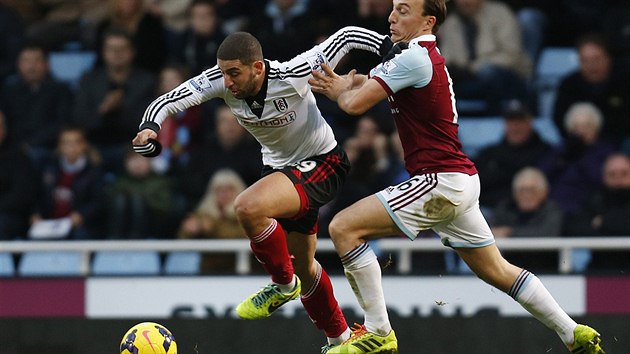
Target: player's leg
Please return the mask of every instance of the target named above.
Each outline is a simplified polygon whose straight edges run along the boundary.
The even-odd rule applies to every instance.
[[[383,205],[376,196],[372,195],[361,200],[340,212],[334,217],[329,226],[329,231],[342,262],[346,276],[365,315],[365,322],[362,327],[354,331],[352,337],[342,345],[331,349],[327,353],[395,353],[397,349],[397,341],[388,317],[381,281],[381,269],[376,256],[366,241],[380,236],[399,234],[399,230]]]
[[[350,332],[346,321],[335,297],[332,284],[327,273],[314,257],[315,255],[317,238],[315,233],[308,235],[296,232],[292,232],[287,235],[287,241],[290,253],[294,256],[294,264],[295,272],[302,282],[301,302],[316,327],[324,332],[328,339],[328,344],[337,345],[349,338]]]
[[[271,275],[272,283],[264,287],[237,306],[236,310],[239,316],[246,319],[258,319],[267,317],[280,306],[288,301],[296,298],[300,291],[299,280],[295,276],[287,245],[285,232],[276,218],[290,217],[298,213],[301,204],[299,195],[290,179],[282,173],[275,172],[265,176],[240,194],[235,201],[235,212],[249,239],[252,251],[263,267]]]
[[[599,345],[599,334],[588,327],[579,325],[567,315],[541,282],[538,277],[526,270],[513,265],[503,258],[495,243],[480,247],[459,247],[454,249],[466,263],[481,279],[506,293],[514,299],[536,318],[559,335],[566,346],[571,350],[584,350],[576,352],[592,354],[603,353]],[[480,212],[475,209],[472,213],[477,221],[468,220],[464,221],[468,226],[481,223],[487,225]],[[455,224],[463,222],[461,219],[455,221]],[[466,214],[465,218],[471,216]]]

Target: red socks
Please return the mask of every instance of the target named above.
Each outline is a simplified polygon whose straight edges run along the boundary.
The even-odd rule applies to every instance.
[[[272,223],[264,230],[259,234],[251,238],[250,246],[254,254],[263,267],[271,277],[273,282],[279,284],[287,284],[293,281],[294,270],[288,250],[285,233],[281,225],[273,218]]]
[[[317,328],[324,331],[327,337],[332,338],[338,338],[348,327],[346,320],[334,296],[332,284],[328,275],[322,267],[318,264],[318,271],[316,277],[315,282],[309,291],[301,297],[303,305],[309,316]]]

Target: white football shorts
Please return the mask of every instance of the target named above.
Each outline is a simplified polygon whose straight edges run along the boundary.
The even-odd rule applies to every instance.
[[[439,235],[444,245],[455,248],[473,248],[486,246],[495,242],[489,226],[479,208],[480,181],[478,175],[469,175],[462,173],[430,173],[423,175],[417,175],[404,182],[381,191],[375,194],[385,207],[395,223],[411,240],[415,239],[420,232],[431,229]]]

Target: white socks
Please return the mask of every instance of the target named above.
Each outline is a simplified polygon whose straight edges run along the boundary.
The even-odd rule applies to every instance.
[[[516,282],[523,282],[517,293],[513,295],[517,302],[520,304],[537,319],[551,329],[557,332],[564,344],[568,346],[573,344],[574,340],[574,334],[573,332],[577,325],[577,323],[571,319],[555,300],[542,283],[539,278],[524,269]]]
[[[297,280],[296,282],[296,277],[294,274],[291,282],[287,284],[279,284],[275,283],[279,288],[281,291],[281,292],[286,294],[289,293],[294,290]]]
[[[341,258],[344,266],[345,274],[350,284],[361,307],[365,313],[365,320],[364,324],[368,331],[374,333],[381,335],[387,335],[392,329],[389,321],[382,287],[381,276],[381,269],[376,256],[367,243],[365,243],[349,252]]]

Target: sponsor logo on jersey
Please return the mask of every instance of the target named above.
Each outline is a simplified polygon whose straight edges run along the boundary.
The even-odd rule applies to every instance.
[[[211,87],[211,85],[207,78],[203,75],[201,75],[189,80],[188,82],[191,87],[198,92],[201,93],[206,89]]]
[[[287,111],[288,107],[288,104],[285,98],[281,98],[273,101],[275,107],[279,112],[283,112]]]
[[[290,124],[296,120],[297,115],[295,111],[291,111],[284,115],[285,116],[270,119],[266,119],[261,121],[246,120],[242,120],[243,126],[258,127],[267,127],[271,128],[282,127],[286,126]]]

